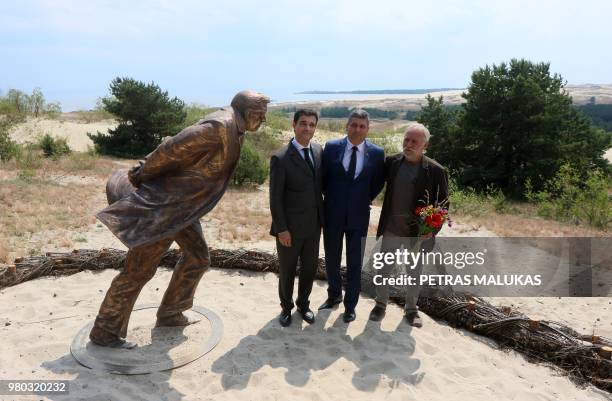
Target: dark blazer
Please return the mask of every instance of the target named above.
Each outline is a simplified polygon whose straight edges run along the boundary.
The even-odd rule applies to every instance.
[[[423,156],[420,168],[416,179],[415,188],[416,206],[424,206],[430,204],[449,207],[448,192],[448,177],[446,169],[434,160],[425,156]],[[384,200],[377,231],[377,237],[379,237],[384,233],[391,209],[391,201],[394,188],[394,182],[399,168],[404,159],[403,152],[399,154],[388,156],[385,161],[385,173],[387,185],[384,197]],[[418,234],[418,227],[415,225],[407,237],[416,237]]]
[[[347,137],[327,142],[323,154],[323,190],[325,197],[325,218],[326,226],[350,230],[357,230],[367,232],[370,214],[370,206],[372,201],[384,187],[384,149],[365,140],[364,161],[363,170],[354,181],[349,177],[342,164],[343,155],[348,142]]]
[[[280,232],[289,230],[293,238],[305,238],[318,233],[324,221],[322,191],[322,177],[321,173],[322,159],[322,146],[311,142],[311,149],[314,156],[315,176],[306,161],[291,142],[279,150],[270,159],[270,208],[272,216],[272,223],[270,234],[275,236]]]

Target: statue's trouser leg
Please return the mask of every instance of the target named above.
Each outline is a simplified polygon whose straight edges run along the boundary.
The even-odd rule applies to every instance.
[[[197,222],[178,233],[174,239],[178,244],[182,252],[182,256],[176,265],[170,282],[157,313],[158,319],[173,316],[190,309],[193,305],[193,299],[199,281],[210,265],[210,257],[207,245],[204,238],[200,224]]]
[[[164,239],[152,244],[133,248],[127,252],[125,269],[114,278],[100,307],[99,312],[94,324],[94,330],[101,329],[122,338],[126,337],[129,320],[133,307],[138,296],[143,287],[154,275],[162,257],[172,243],[173,239]]]

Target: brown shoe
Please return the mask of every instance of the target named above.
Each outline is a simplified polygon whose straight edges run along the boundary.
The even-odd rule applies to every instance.
[[[191,322],[182,312],[177,314],[161,318],[158,317],[156,323],[155,327],[167,327],[186,326],[197,322]]]
[[[386,313],[386,308],[379,304],[376,304],[372,310],[371,311],[369,316],[369,320],[377,322],[382,320],[385,317]]]
[[[416,327],[418,328],[422,327],[422,321],[417,311],[413,311],[411,312],[406,312],[405,316],[410,326]]]
[[[94,326],[91,331],[89,337],[91,342],[97,345],[112,348],[119,348],[130,349],[135,348],[137,344],[127,341],[121,338],[116,335]]]

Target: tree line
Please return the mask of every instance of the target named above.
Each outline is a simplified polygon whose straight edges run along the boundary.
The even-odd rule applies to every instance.
[[[518,199],[524,198],[526,191],[542,191],[566,163],[581,174],[586,182],[588,172],[597,170],[609,177],[610,165],[604,158],[604,152],[612,146],[612,133],[596,127],[586,115],[573,105],[562,78],[559,74],[551,74],[549,63],[535,63],[525,60],[514,59],[509,62],[480,68],[473,73],[468,89],[463,95],[465,102],[457,110],[449,110],[443,106],[443,97],[435,98],[429,96],[417,120],[428,126],[432,134],[428,152],[437,160],[453,171],[460,187],[469,187],[482,191],[492,187],[501,189],[507,196]]]
[[[36,87],[30,95],[18,89],[9,89],[5,96],[0,96],[0,115],[7,116],[22,116],[31,115],[38,117],[43,114],[54,113],[61,113],[61,104],[58,102],[47,103],[41,88]]]

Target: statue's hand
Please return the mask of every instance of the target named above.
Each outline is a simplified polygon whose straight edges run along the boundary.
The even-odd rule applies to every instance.
[[[144,161],[140,160],[137,165],[133,166],[128,172],[128,178],[130,182],[134,187],[138,188],[141,184],[141,180],[140,176],[142,171],[142,166],[144,165]]]

